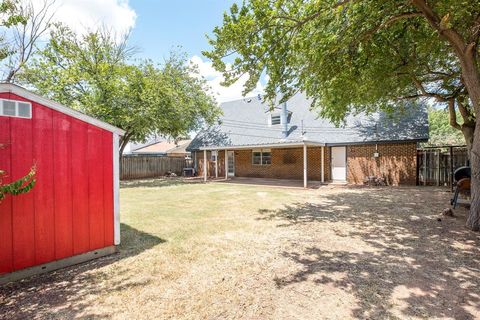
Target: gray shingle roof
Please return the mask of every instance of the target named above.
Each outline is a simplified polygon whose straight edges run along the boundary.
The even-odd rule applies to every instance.
[[[246,146],[301,143],[305,140],[329,145],[338,144],[350,144],[398,141],[428,141],[428,119],[425,105],[414,105],[406,110],[392,114],[381,112],[370,114],[351,115],[346,118],[345,125],[338,128],[328,120],[318,117],[318,113],[310,110],[311,100],[307,99],[304,94],[299,93],[287,101],[287,107],[291,115],[289,126],[289,133],[287,139],[282,138],[282,125],[269,125],[270,112],[269,106],[256,97],[226,102],[220,105],[223,112],[220,123],[200,131],[190,144],[188,150],[198,150],[202,147],[234,147]],[[305,134],[302,137],[302,122]]]

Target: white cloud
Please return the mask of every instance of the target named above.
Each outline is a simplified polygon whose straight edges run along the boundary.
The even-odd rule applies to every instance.
[[[204,77],[207,81],[209,85],[212,89],[212,93],[217,100],[217,102],[222,102],[234,100],[243,98],[242,93],[245,84],[248,79],[248,75],[244,75],[236,82],[229,87],[225,87],[221,85],[221,84],[224,79],[223,75],[212,67],[212,63],[208,61],[204,61],[201,57],[194,55],[190,60],[191,63],[197,65],[200,75]],[[256,87],[252,92],[248,93],[248,96],[254,96],[258,94],[263,94],[264,90],[264,86],[259,82]]]
[[[78,33],[83,33],[87,31],[105,27],[111,30],[116,34],[120,36],[129,30],[134,27],[137,16],[135,12],[129,5],[128,0],[55,0],[55,9],[54,21],[62,22]],[[43,0],[34,0],[33,3],[41,3]]]

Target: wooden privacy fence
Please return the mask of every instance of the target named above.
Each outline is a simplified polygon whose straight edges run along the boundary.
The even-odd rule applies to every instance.
[[[431,147],[419,149],[417,151],[417,184],[419,185],[452,186],[453,180],[453,173],[458,167],[469,165],[466,146],[447,146],[445,147]]]
[[[120,175],[120,179],[124,180],[131,179],[150,178],[163,176],[168,172],[172,172],[178,175],[182,175],[184,168],[191,166],[191,160],[187,160],[183,158],[179,157],[154,156],[148,155],[129,156],[127,155],[122,157]]]

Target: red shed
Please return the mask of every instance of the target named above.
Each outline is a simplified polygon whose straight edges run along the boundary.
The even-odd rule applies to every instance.
[[[120,242],[119,197],[119,177],[118,142],[123,130],[37,95],[21,87],[11,84],[0,84],[0,143],[4,146],[0,151],[0,168],[8,173],[4,183],[18,179],[27,174],[32,166],[36,166],[36,186],[29,193],[16,196],[7,196],[0,204],[0,283],[59,268],[112,253]]]

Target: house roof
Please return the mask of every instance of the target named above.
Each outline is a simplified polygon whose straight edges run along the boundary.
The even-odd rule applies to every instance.
[[[181,140],[176,143],[172,140],[165,140],[163,141],[155,142],[137,149],[133,150],[133,153],[147,153],[151,154],[153,153],[158,154],[181,153],[186,153],[188,152],[184,149],[190,144],[191,140]]]
[[[121,129],[102,121],[98,119],[87,115],[83,113],[38,95],[22,87],[15,84],[9,83],[0,83],[0,93],[12,93],[30,100],[57,111],[61,112],[70,116],[81,120],[85,122],[106,130],[123,136],[125,132]]]
[[[287,101],[287,109],[291,114],[287,139],[282,138],[282,125],[269,125],[269,120],[271,113],[269,106],[262,102],[259,97],[242,99],[223,103],[220,106],[223,112],[219,125],[215,125],[200,131],[187,149],[192,151],[209,148],[235,147],[274,146],[309,144],[329,145],[352,144],[379,143],[407,141],[428,141],[428,119],[425,105],[411,105],[411,108],[390,114],[379,112],[368,114],[349,115],[345,120],[345,125],[338,128],[327,119],[319,118],[318,113],[310,110],[311,102],[304,94],[298,93]],[[273,114],[280,112],[278,107],[273,110]],[[302,136],[302,126],[305,133]]]

